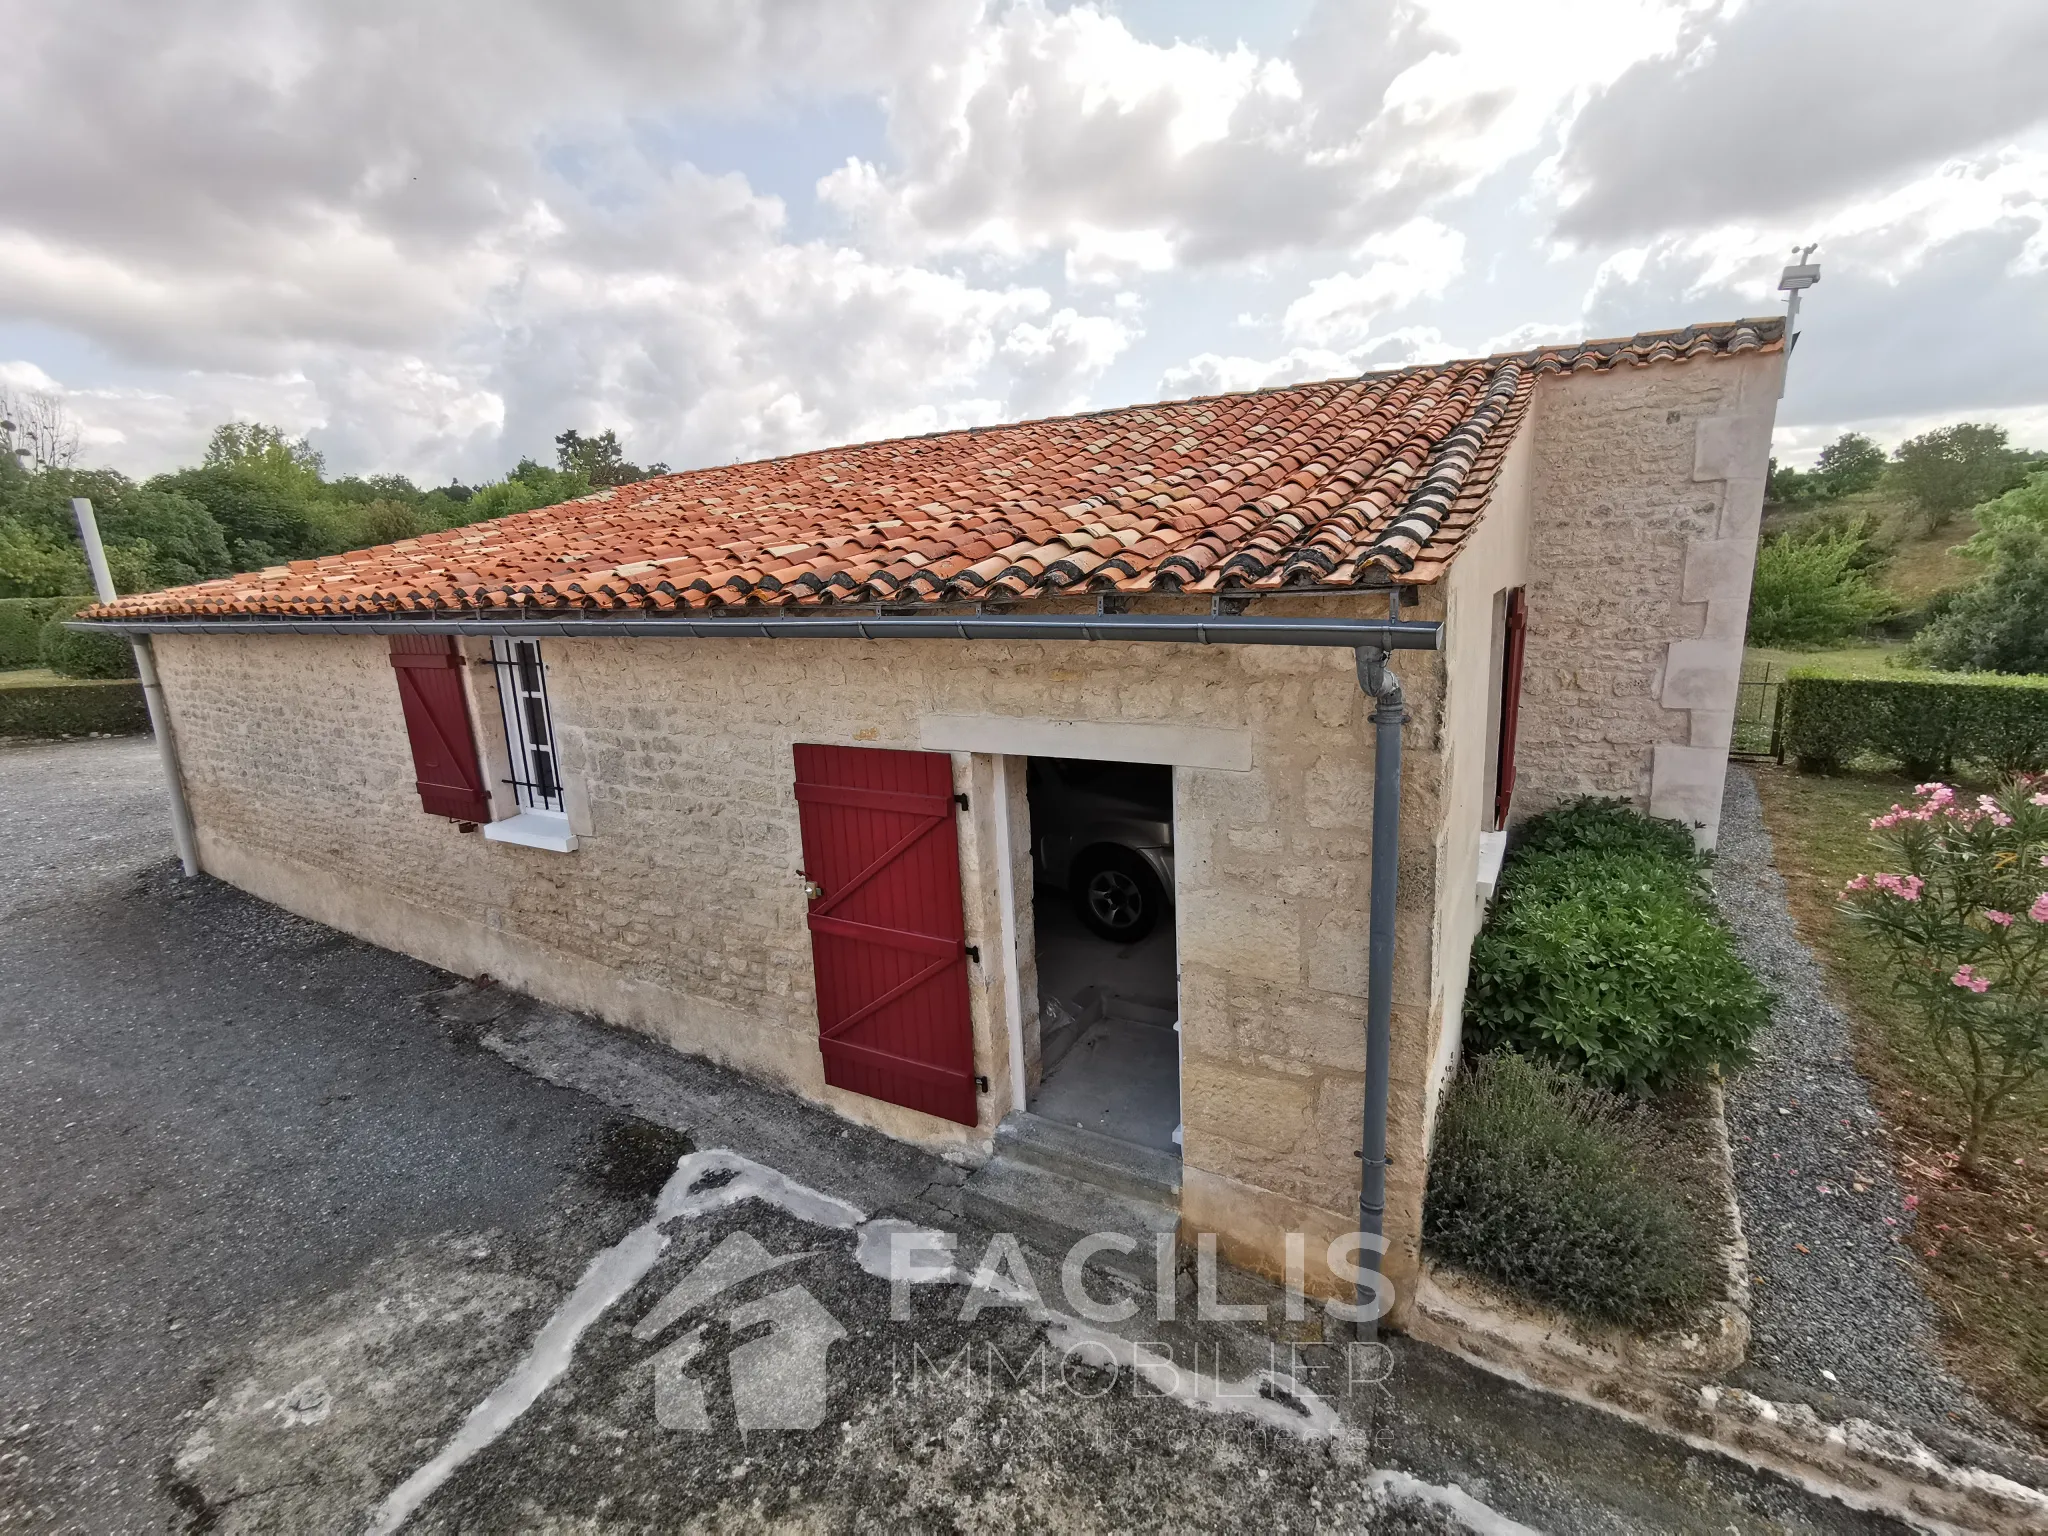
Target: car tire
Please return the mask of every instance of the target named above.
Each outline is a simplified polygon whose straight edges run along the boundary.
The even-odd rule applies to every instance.
[[[1166,893],[1158,877],[1143,859],[1124,847],[1099,845],[1084,850],[1076,859],[1068,877],[1068,889],[1075,914],[1090,931],[1110,942],[1128,944],[1140,941],[1154,929],[1166,905]]]

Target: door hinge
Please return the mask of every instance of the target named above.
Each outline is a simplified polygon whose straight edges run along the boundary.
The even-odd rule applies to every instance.
[[[956,794],[952,797],[960,811],[964,812],[969,809],[969,797],[965,792]]]
[[[978,1094],[986,1094],[990,1092],[990,1079],[985,1075],[977,1075],[974,1080]]]
[[[975,945],[964,945],[964,951],[967,957],[976,964],[980,964],[981,958],[979,948]]]

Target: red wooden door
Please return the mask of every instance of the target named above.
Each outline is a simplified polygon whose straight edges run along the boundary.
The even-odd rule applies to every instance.
[[[794,751],[805,874],[823,890],[812,902],[809,915],[825,1081],[835,1086],[972,1126],[977,1120],[959,865],[950,758],[944,754],[797,744]]]
[[[1526,631],[1526,608],[1525,589],[1517,587],[1508,593],[1505,619],[1496,781],[1495,828],[1504,826],[1510,808],[1515,776],[1515,748],[1523,677]]]
[[[395,673],[416,772],[416,786],[425,812],[470,823],[490,820],[488,798],[464,696],[461,669],[463,662],[452,635],[399,636],[390,638],[390,661]]]

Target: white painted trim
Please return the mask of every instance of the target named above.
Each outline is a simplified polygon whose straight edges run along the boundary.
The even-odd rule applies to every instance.
[[[1478,897],[1483,901],[1490,901],[1496,889],[1506,850],[1507,834],[1503,829],[1482,833],[1478,839],[1477,878]]]
[[[514,816],[485,824],[481,830],[487,840],[565,853],[576,850],[579,842],[563,812],[528,809]]]
[[[1246,730],[1198,726],[1084,721],[1008,716],[925,715],[919,720],[920,744],[925,750],[1135,762],[1247,772],[1253,767],[1252,734]]]
[[[1014,1111],[1021,1113],[1028,1110],[1028,1087],[1026,1083],[1018,928],[1015,903],[1010,761],[1006,755],[993,757],[994,787],[995,844],[1009,1063]]]

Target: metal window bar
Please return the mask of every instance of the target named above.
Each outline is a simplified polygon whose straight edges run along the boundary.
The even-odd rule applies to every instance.
[[[562,812],[565,808],[543,663],[538,640],[493,638],[492,650],[508,752],[513,771],[509,782],[522,809]]]

